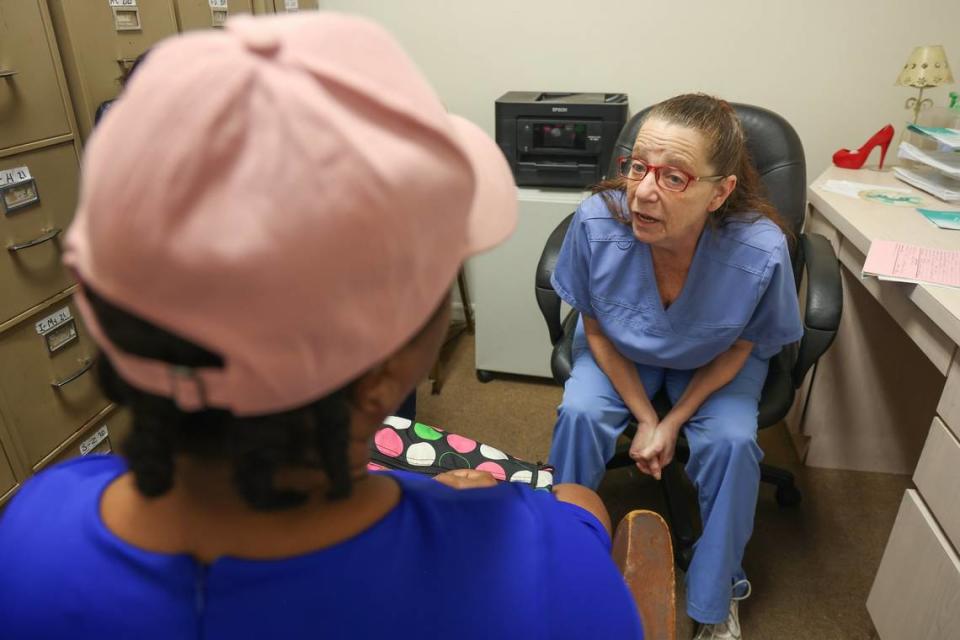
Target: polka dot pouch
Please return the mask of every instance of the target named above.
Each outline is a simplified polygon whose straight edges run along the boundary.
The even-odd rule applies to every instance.
[[[401,417],[389,416],[376,434],[371,444],[371,460],[367,468],[371,470],[400,470],[431,475],[457,469],[472,469],[490,472],[497,480],[523,483],[539,490],[550,490],[553,485],[553,467],[540,463],[533,463],[518,459],[490,446],[465,437]]]

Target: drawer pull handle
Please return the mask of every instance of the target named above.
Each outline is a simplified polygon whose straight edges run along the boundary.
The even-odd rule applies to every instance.
[[[13,252],[17,252],[27,248],[33,247],[47,242],[53,240],[59,236],[62,231],[60,228],[55,228],[50,231],[32,240],[17,244],[9,245],[8,247],[8,251]]]
[[[50,383],[52,388],[59,390],[80,377],[91,369],[93,365],[93,359],[85,359],[79,369],[61,380],[55,381]]]
[[[18,72],[16,70],[8,69],[0,69],[0,78],[11,78],[17,75]]]
[[[120,68],[123,76],[127,76],[131,71],[132,68],[137,61],[136,57],[125,57],[121,58],[117,58],[116,61]]]

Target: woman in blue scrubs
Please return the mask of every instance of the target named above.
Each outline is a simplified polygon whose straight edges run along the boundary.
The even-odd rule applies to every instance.
[[[691,448],[686,470],[698,491],[703,529],[687,574],[687,612],[700,626],[696,638],[741,638],[737,604],[751,589],[740,564],[752,530],[763,454],[756,442],[758,404],[770,357],[803,335],[789,253],[789,232],[771,204],[761,196],[759,178],[747,152],[742,125],[728,102],[700,94],[674,97],[652,108],[640,128],[631,156],[620,160],[618,177],[605,182],[577,210],[561,250],[552,282],[559,295],[582,314],[573,342],[573,367],[558,413],[550,457],[559,482],[577,482],[596,489],[631,414],[639,426],[629,452],[641,471],[657,478],[672,457],[681,428]],[[659,419],[649,400],[663,388],[674,407]]]

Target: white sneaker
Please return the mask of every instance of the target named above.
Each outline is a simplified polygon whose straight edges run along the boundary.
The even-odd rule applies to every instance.
[[[713,624],[702,624],[693,640],[742,640],[741,628],[739,623],[738,606],[739,601],[746,599],[750,596],[752,588],[748,580],[743,579],[733,585],[733,592],[741,585],[745,584],[747,591],[743,596],[735,596],[731,597],[728,619],[724,622]]]

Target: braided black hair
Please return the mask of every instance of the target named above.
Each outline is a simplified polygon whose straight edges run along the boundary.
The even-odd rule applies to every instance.
[[[283,509],[304,503],[308,496],[302,492],[277,488],[274,483],[275,472],[282,467],[307,467],[324,471],[329,480],[328,499],[338,499],[350,496],[351,478],[347,453],[349,434],[351,384],[303,407],[265,416],[237,417],[225,410],[209,409],[188,413],[181,410],[172,400],[144,392],[130,385],[120,377],[105,356],[97,361],[97,375],[104,392],[111,401],[129,408],[133,415],[133,430],[120,447],[134,476],[137,488],[146,497],[159,497],[173,487],[175,454],[185,454],[201,459],[226,461],[232,464],[234,484],[239,494],[255,510]],[[224,363],[220,356],[131,314],[107,301],[88,288],[84,290],[104,331],[117,347],[125,352],[186,367],[218,367]]]

